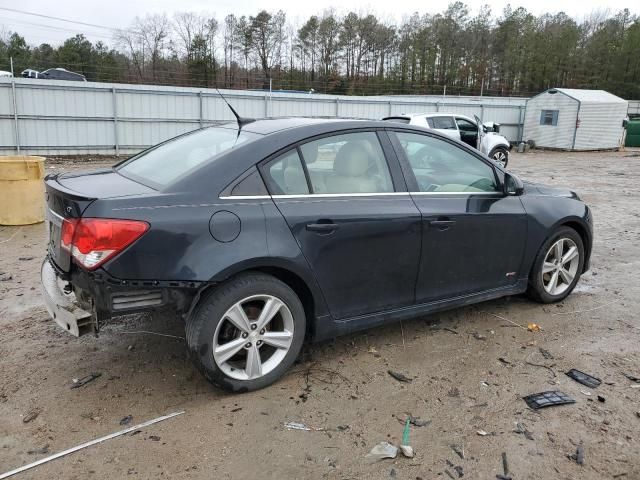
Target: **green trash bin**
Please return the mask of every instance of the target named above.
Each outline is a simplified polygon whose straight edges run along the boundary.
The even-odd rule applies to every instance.
[[[626,134],[625,147],[640,147],[640,119],[634,119],[628,121],[626,128]]]

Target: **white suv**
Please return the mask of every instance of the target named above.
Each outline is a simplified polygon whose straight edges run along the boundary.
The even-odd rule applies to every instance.
[[[473,119],[463,115],[444,113],[435,113],[431,114],[404,114],[382,118],[386,121],[392,121],[419,126],[444,134],[450,137],[464,142],[477,149],[490,157],[493,161],[506,168],[508,162],[511,145],[505,137],[493,131],[489,131],[488,125],[483,124],[477,116]]]

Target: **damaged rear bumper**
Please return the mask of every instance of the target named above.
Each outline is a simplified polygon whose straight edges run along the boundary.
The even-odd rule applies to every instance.
[[[53,320],[63,329],[77,337],[91,332],[97,334],[102,326],[113,318],[129,314],[168,308],[180,314],[185,314],[192,306],[192,301],[198,291],[208,285],[201,282],[123,280],[112,277],[104,271],[90,272],[76,268],[67,273],[60,271],[48,256],[41,266],[41,278],[42,292],[48,312]]]
[[[62,281],[57,272],[51,264],[47,257],[43,263],[41,269],[41,280],[42,292],[47,310],[54,321],[62,328],[77,337],[93,331],[94,319],[94,313],[83,309],[77,304],[74,293],[66,293],[64,289],[61,285]]]

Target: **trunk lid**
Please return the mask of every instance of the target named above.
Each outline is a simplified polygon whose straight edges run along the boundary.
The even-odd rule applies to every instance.
[[[48,175],[45,179],[45,196],[47,207],[45,216],[47,229],[49,234],[48,253],[50,258],[61,271],[68,272],[71,265],[71,257],[69,252],[61,247],[61,232],[64,219],[81,217],[88,206],[96,200],[149,193],[155,190],[120,175],[111,169],[86,172],[78,172]]]

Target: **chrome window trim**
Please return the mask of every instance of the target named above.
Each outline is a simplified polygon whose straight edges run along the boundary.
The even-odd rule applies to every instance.
[[[222,200],[258,200],[271,199],[271,195],[239,195],[233,196],[235,195],[231,195],[227,196],[220,196],[219,199]]]
[[[218,199],[225,200],[253,200],[276,199],[309,198],[326,198],[349,197],[366,197],[389,196],[405,196],[409,195],[424,196],[445,195],[443,196],[462,195],[498,195],[502,193],[498,191],[490,192],[470,192],[466,191],[456,192],[437,192],[390,192],[368,193],[332,193],[312,194],[272,195],[222,196]]]

